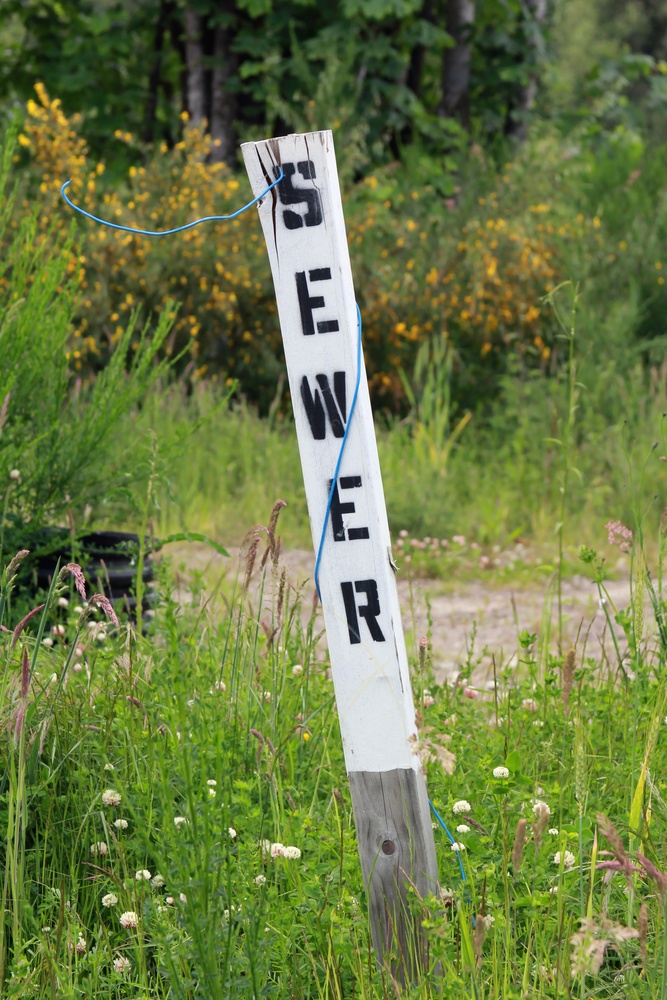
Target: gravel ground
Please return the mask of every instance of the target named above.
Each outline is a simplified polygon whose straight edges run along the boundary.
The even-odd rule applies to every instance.
[[[492,674],[494,657],[498,668],[514,661],[518,646],[518,633],[523,630],[537,634],[552,652],[558,648],[558,610],[554,584],[537,584],[533,587],[498,585],[484,578],[445,589],[437,580],[408,581],[399,577],[398,584],[408,648],[415,648],[420,636],[427,632],[430,617],[433,665],[438,679],[443,680],[457,672],[470,654],[474,665],[473,682],[482,687]],[[613,663],[615,659],[604,612],[599,605],[597,591],[591,580],[575,575],[563,583],[564,627],[563,650],[576,642],[580,655],[585,642],[588,655],[598,655],[601,644],[607,648]],[[209,585],[222,577],[224,590],[231,585],[238,571],[239,549],[230,550],[230,559],[220,556],[204,545],[195,543],[169,551],[173,565],[182,567],[178,595],[181,600],[188,600],[188,576],[193,571],[201,572]],[[304,587],[304,616],[310,612],[314,563],[312,551],[292,550],[282,554],[281,563],[286,567],[288,581],[295,587]],[[627,607],[630,597],[628,576],[607,582],[608,591],[617,608]],[[620,649],[625,650],[625,639],[618,629]],[[266,592],[270,596],[275,582],[270,579]]]

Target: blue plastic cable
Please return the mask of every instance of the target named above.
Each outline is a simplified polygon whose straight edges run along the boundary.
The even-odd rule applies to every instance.
[[[445,832],[452,844],[456,843],[456,842],[449,830],[430,799],[429,797],[429,804],[438,822]],[[459,864],[462,881],[466,882],[466,876],[460,855],[460,851],[455,851]]]
[[[95,216],[76,205],[68,198],[65,192],[67,187],[71,184],[71,180],[64,182],[61,188],[61,194],[66,203],[77,212],[91,220],[107,227],[137,235],[153,237],[159,237],[171,235],[184,231],[206,222],[227,221],[236,218],[264,198],[284,177],[281,167],[279,177],[255,198],[241,208],[230,214],[217,216],[204,217],[179,227],[165,231],[152,231],[137,229],[113,223]]]
[[[362,338],[362,320],[359,306],[355,303],[356,307],[358,324],[357,357],[357,368],[355,388],[347,422],[331,484],[317,553],[314,578],[318,597],[321,604],[321,595],[319,583],[319,569],[324,547],[327,527],[334,493],[336,489],[342,459],[356,405],[360,385],[362,356],[361,352]]]

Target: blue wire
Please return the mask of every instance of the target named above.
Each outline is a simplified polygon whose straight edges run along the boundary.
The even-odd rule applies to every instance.
[[[441,827],[442,827],[452,844],[456,843],[456,842],[446,825],[433,804],[429,797],[429,805]],[[460,869],[462,881],[466,882],[466,877],[459,850],[456,853]]]
[[[126,226],[119,225],[92,215],[73,203],[66,195],[65,190],[71,184],[71,180],[64,182],[61,188],[61,194],[66,203],[73,209],[87,218],[93,221],[113,229],[128,232],[134,235],[157,237],[166,236],[187,230],[202,223],[217,221],[225,221],[233,219],[245,212],[268,194],[284,177],[281,167],[279,177],[263,191],[258,196],[238,210],[228,215],[204,217],[179,227],[165,231],[151,231],[136,229]]]
[[[329,521],[331,506],[336,488],[342,459],[358,397],[361,375],[361,368],[362,320],[359,306],[355,302],[358,322],[357,361],[357,368],[355,388],[347,422],[332,480],[322,528],[315,566],[315,584],[318,596],[321,604],[321,595],[319,583],[319,569],[324,547],[327,526]]]

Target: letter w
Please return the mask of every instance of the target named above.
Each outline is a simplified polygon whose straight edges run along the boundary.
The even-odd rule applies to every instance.
[[[322,373],[315,376],[316,382],[318,387],[312,391],[307,376],[303,377],[301,385],[301,396],[306,412],[312,433],[315,440],[326,439],[326,416],[328,416],[334,437],[340,438],[344,436],[346,420],[346,378],[344,370],[333,373],[333,393],[330,386],[328,377]]]

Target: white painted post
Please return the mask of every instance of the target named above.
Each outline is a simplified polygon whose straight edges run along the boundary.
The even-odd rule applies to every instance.
[[[419,923],[411,920],[405,902],[410,883],[424,896],[437,890],[436,856],[424,775],[416,749],[417,731],[367,379],[363,362],[358,400],[350,425],[326,532],[319,579],[335,692],[363,872],[368,892],[374,945],[380,962],[394,948],[399,956],[392,969],[403,979],[414,979],[424,955]],[[246,167],[255,197],[283,172],[283,180],[257,205],[273,274],[315,552],[319,547],[329,493],[356,385],[358,348],[358,320],[332,134],[324,131],[245,143],[242,147]]]

